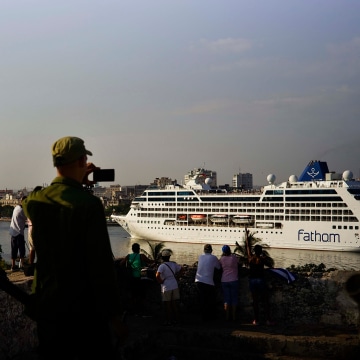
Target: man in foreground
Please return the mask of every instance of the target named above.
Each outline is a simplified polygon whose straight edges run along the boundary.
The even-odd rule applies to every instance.
[[[34,297],[34,306],[26,310],[37,320],[40,359],[84,359],[95,358],[108,359],[115,358],[116,351],[114,341],[122,343],[127,335],[127,328],[121,321],[123,310],[114,267],[113,257],[103,207],[100,199],[92,195],[82,184],[90,172],[91,164],[87,164],[87,155],[93,155],[85,147],[82,139],[75,137],[65,137],[56,141],[52,147],[53,163],[57,170],[57,176],[48,187],[30,193],[23,205],[26,216],[31,220],[33,227],[32,232],[37,258],[33,287]]]

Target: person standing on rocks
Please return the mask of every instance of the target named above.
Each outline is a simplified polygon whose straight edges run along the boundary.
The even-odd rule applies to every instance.
[[[16,271],[16,260],[19,256],[19,269],[23,270],[25,254],[26,253],[25,244],[25,240],[24,233],[26,225],[26,216],[23,210],[22,205],[27,196],[22,196],[20,204],[16,205],[13,211],[10,225],[9,232],[11,236],[11,271]]]
[[[96,167],[87,161],[87,156],[93,154],[85,148],[84,141],[77,137],[67,136],[56,141],[52,147],[53,163],[57,171],[57,175],[50,185],[38,191],[30,193],[23,203],[25,215],[32,221],[33,229],[32,234],[37,256],[33,285],[34,302],[25,307],[25,312],[36,321],[39,344],[39,360],[58,360],[69,359],[86,360],[91,358],[104,359],[114,359],[117,352],[117,345],[124,343],[129,329],[123,322],[123,309],[120,291],[116,277],[114,262],[103,206],[100,199],[92,194],[83,184],[88,182],[87,177]]]
[[[265,316],[267,325],[272,325],[273,321],[271,320],[270,311],[270,296],[265,279],[265,266],[273,268],[274,264],[273,260],[269,257],[264,254],[263,250],[261,245],[257,244],[254,247],[254,253],[251,252],[248,236],[248,229],[245,229],[246,243],[249,266],[249,288],[252,296],[253,304],[254,316],[253,325],[260,325],[260,303],[262,303],[264,307]]]
[[[129,282],[129,284],[127,284],[131,294],[131,310],[135,315],[140,316],[146,316],[150,315],[145,312],[145,304],[147,289],[145,282],[141,278],[141,269],[146,266],[151,265],[155,263],[155,261],[151,259],[144,254],[140,253],[140,243],[132,243],[132,253],[128,254],[120,263],[120,267],[124,268],[127,264],[131,270],[131,277],[125,280]]]
[[[222,291],[223,295],[225,316],[226,320],[236,320],[236,313],[238,302],[239,287],[238,274],[238,266],[239,264],[238,259],[235,255],[231,253],[231,248],[227,245],[222,246],[222,254],[219,260],[222,268],[221,283]]]
[[[214,275],[215,269],[220,269],[221,267],[220,263],[217,257],[211,253],[213,250],[211,244],[206,244],[204,247],[204,253],[199,256],[198,261],[197,271],[195,277],[195,283],[197,287],[199,296],[199,304],[201,308],[201,317],[204,322],[208,322],[216,318],[216,295],[217,297],[216,289],[214,281]]]
[[[166,326],[176,325],[178,323],[179,319],[178,301],[180,300],[180,295],[179,288],[176,276],[180,275],[183,269],[182,269],[181,265],[177,264],[176,262],[170,261],[171,254],[169,250],[163,250],[161,254],[162,262],[159,266],[156,273],[156,278],[161,287],[162,301],[164,306],[165,314],[165,321],[163,325]]]

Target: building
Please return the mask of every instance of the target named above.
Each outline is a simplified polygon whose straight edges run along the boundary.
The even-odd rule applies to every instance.
[[[249,173],[243,173],[245,174],[239,173],[233,176],[232,182],[232,186],[234,189],[251,190],[253,189],[253,175]]]
[[[7,190],[0,190],[0,204],[1,206],[5,206],[9,205],[11,206],[15,206],[21,202],[21,199],[23,195],[27,195],[27,191],[23,190],[15,192],[16,191],[5,189]]]
[[[100,198],[105,208],[106,207],[113,206],[117,206],[121,203],[130,203],[137,196],[141,195],[145,189],[149,187],[149,185],[131,185],[129,186],[111,185],[108,187],[98,186],[100,185],[96,185],[91,189],[94,195]]]
[[[156,186],[160,188],[164,188],[167,185],[174,185],[178,182],[176,180],[172,180],[171,178],[166,177],[162,177],[160,178],[155,178],[153,182],[149,185],[152,186]]]

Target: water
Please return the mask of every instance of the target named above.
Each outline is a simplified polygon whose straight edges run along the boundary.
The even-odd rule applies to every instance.
[[[322,251],[301,250],[279,249],[273,248],[269,250],[270,255],[275,261],[275,266],[285,268],[293,265],[297,266],[312,263],[317,265],[323,263],[328,269],[334,267],[340,270],[353,270],[360,271],[360,253]],[[203,251],[203,245],[199,244],[190,244],[165,242],[165,248],[170,248],[173,252],[172,260],[182,264],[187,264],[191,265],[196,262],[198,257]],[[122,257],[131,252],[131,245],[135,240],[129,238],[127,233],[119,226],[109,226],[108,229],[110,237],[112,249],[115,257]],[[0,221],[0,243],[2,247],[2,256],[8,263],[10,260],[10,236],[8,232],[10,223],[6,222]],[[213,254],[219,257],[221,254],[221,245],[213,245]],[[140,243],[141,248],[149,252],[149,247],[146,241],[136,241]],[[25,238],[27,242],[27,231],[25,231]],[[228,245],[233,249],[232,244]]]

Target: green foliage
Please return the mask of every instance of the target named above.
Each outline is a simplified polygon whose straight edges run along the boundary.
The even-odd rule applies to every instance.
[[[311,275],[314,273],[323,273],[327,271],[334,270],[332,269],[326,270],[326,266],[322,263],[321,263],[317,265],[312,263],[308,263],[310,264],[307,264],[300,266],[291,265],[288,269],[290,271],[294,273]]]
[[[156,262],[160,262],[161,258],[161,252],[164,250],[168,250],[172,256],[173,252],[171,249],[165,249],[165,244],[162,242],[156,243],[152,245],[149,241],[146,241],[150,249],[149,252],[141,248],[141,252],[151,259],[155,260]]]
[[[4,259],[1,259],[1,256],[0,259],[0,268],[6,270],[8,267]]]
[[[274,266],[274,261],[270,256],[266,248],[270,248],[267,244],[263,244],[261,239],[257,237],[255,237],[256,232],[249,232],[248,235],[248,240],[250,248],[250,253],[253,253],[253,249],[256,244],[258,244],[262,246],[263,250],[263,254],[268,258],[269,264],[270,266]],[[241,243],[237,242],[236,240],[235,245],[234,254],[238,256],[239,257],[241,262],[247,267],[249,263],[248,255],[247,250],[246,233],[244,233]]]
[[[0,217],[9,218],[13,217],[12,216],[13,210],[14,210],[14,206],[8,205],[1,206],[0,204]]]

